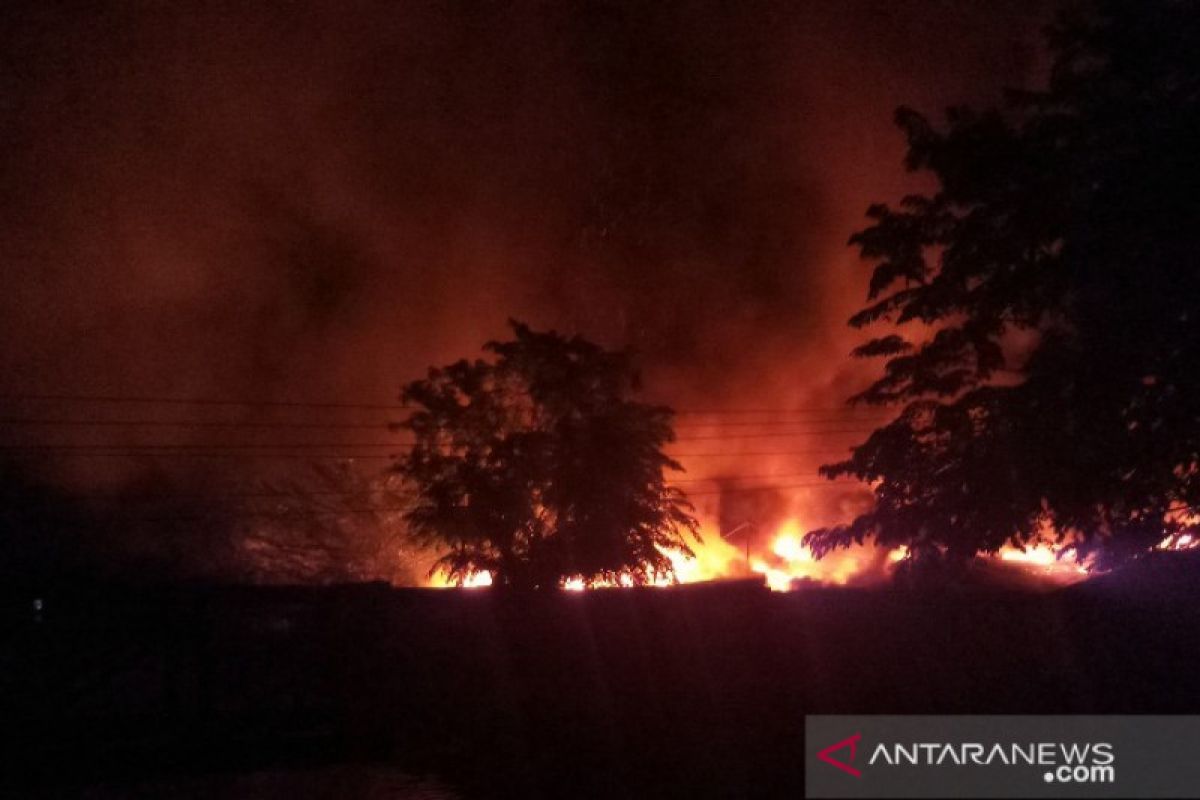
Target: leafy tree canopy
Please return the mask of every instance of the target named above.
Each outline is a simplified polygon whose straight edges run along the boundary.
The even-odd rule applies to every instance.
[[[875,264],[867,305],[849,321],[857,328],[880,322],[899,326],[856,349],[856,356],[886,358],[885,373],[854,402],[904,406],[898,420],[876,431],[843,462],[823,467],[826,476],[852,475],[875,484],[875,507],[847,525],[812,532],[808,541],[819,554],[872,536],[886,546],[907,545],[915,558],[958,560],[1047,537],[1076,543],[1078,553],[1119,559],[1145,553],[1180,525],[1200,501],[1200,281],[1196,250],[1200,238],[1200,17],[1194,1],[1152,0],[1135,3],[1100,1],[1060,14],[1046,32],[1053,60],[1046,90],[1010,92],[1004,110],[978,113],[966,108],[951,108],[941,129],[913,110],[899,109],[896,120],[908,139],[907,167],[936,178],[937,191],[868,209],[872,224],[850,239]]]
[[[415,445],[396,467],[416,491],[416,503],[406,517],[418,541],[446,552],[436,564],[456,580],[487,570],[498,584],[524,589],[555,587],[567,580],[644,582],[672,572],[664,547],[690,554],[684,534],[696,535],[696,524],[684,495],[664,482],[664,469],[681,469],[661,448],[674,439],[669,409],[628,400],[638,381],[627,354],[607,351],[582,338],[535,331],[514,321],[514,340],[484,345],[493,358],[454,363],[408,385],[401,396],[416,409],[399,426],[415,435]]]

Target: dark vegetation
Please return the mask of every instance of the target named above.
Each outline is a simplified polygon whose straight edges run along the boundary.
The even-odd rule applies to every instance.
[[[405,590],[369,585],[326,588],[75,589],[43,597],[38,611],[28,595],[4,600],[0,719],[8,746],[4,783],[18,795],[147,780],[348,763],[396,766],[411,775],[434,774],[468,797],[708,797],[801,796],[804,714],[821,712],[900,713],[1184,713],[1200,707],[1194,664],[1200,645],[1200,611],[1194,602],[1196,563],[1190,554],[1164,554],[1128,574],[1043,594],[980,588],[956,591],[810,590],[779,596],[750,583],[514,596],[505,592]]]
[[[885,374],[855,401],[905,407],[896,421],[876,432],[844,462],[824,467],[825,474],[875,481],[875,507],[852,522],[809,535],[817,552],[873,537],[887,546],[908,545],[915,561],[966,561],[978,552],[1050,538],[1072,543],[1081,557],[1094,551],[1110,564],[1145,555],[1200,506],[1200,325],[1194,305],[1200,289],[1196,257],[1200,215],[1200,158],[1195,143],[1200,124],[1200,17],[1193,2],[1099,0],[1070,6],[1046,32],[1053,60],[1045,90],[1010,92],[1005,109],[982,112],[953,107],[942,129],[909,108],[896,113],[909,145],[907,166],[934,179],[936,191],[869,209],[872,225],[850,239],[875,266],[867,306],[850,320],[855,327],[892,323],[855,354],[887,359]]]
[[[670,408],[637,402],[630,397],[640,382],[628,353],[608,351],[578,335],[569,338],[513,322],[514,339],[484,345],[491,359],[461,360],[406,386],[402,397],[414,410],[398,427],[412,432],[416,444],[397,462],[396,471],[414,489],[415,501],[405,517],[416,541],[442,554],[436,565],[459,581],[477,572],[490,572],[498,586],[516,589],[553,589],[575,577],[590,586],[597,581],[616,582],[619,576],[641,585],[672,570],[663,547],[689,554],[688,539],[698,532],[690,505],[681,489],[667,485],[665,471],[683,469],[662,450],[675,439]]]
[[[382,580],[401,585],[416,585],[423,577],[429,557],[408,537],[402,516],[410,504],[397,476],[365,474],[346,462],[313,463],[283,479],[253,480],[233,474],[218,487],[200,483],[193,492],[181,493],[177,482],[156,471],[110,494],[78,492],[59,485],[28,463],[0,457],[0,585],[36,594],[76,582],[219,582],[317,585]]]

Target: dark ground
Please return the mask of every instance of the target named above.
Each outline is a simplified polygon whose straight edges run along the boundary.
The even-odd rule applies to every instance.
[[[805,713],[1200,713],[1200,612],[1194,559],[1176,559],[1167,566],[1045,594],[980,589],[934,592],[811,590],[780,596],[745,583],[658,590],[614,590],[519,599],[476,591],[393,590],[378,586],[308,589],[77,590],[46,595],[38,613],[27,594],[6,599],[0,662],[0,713],[9,764],[0,779],[12,796],[428,797],[426,775],[466,797],[802,797],[803,717]],[[397,770],[392,794],[327,776],[391,774]],[[262,790],[262,775],[303,776],[301,789]]]

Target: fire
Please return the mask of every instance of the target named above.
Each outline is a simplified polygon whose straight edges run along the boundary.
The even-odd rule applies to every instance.
[[[813,561],[813,556],[810,550],[805,549],[802,543],[802,534],[799,529],[799,525],[794,521],[790,521],[782,526],[773,543],[771,549],[775,555],[789,562],[804,561]]]
[[[763,575],[768,587],[775,591],[790,591],[805,585],[844,585],[854,582],[877,582],[886,578],[898,558],[892,558],[893,553],[871,546],[857,546],[834,552],[819,560],[803,542],[804,533],[798,520],[790,519],[781,524],[771,541],[767,552],[750,559],[750,571]]]
[[[1165,538],[1154,548],[1161,551],[1181,551],[1192,550],[1200,547],[1200,539],[1192,532],[1185,531],[1171,535]]]
[[[1193,534],[1185,532],[1176,536],[1169,537],[1163,540],[1159,545],[1159,549],[1168,550],[1187,550],[1195,548],[1199,543]]]
[[[1015,549],[1007,549],[1000,552],[1000,560],[1032,564],[1040,566],[1048,566],[1054,564],[1058,559],[1057,554],[1050,548],[1042,545],[1024,550]]]
[[[1002,562],[1022,566],[1032,572],[1057,583],[1071,583],[1086,578],[1089,573],[1089,564],[1077,560],[1074,548],[1069,545],[1058,549],[1048,543],[1040,542],[1021,548],[1010,546],[1001,549],[996,557]]]
[[[1172,512],[1169,518],[1172,522],[1184,528],[1164,538],[1155,549],[1177,551],[1190,550],[1200,546],[1200,539],[1196,536],[1195,531],[1200,525],[1200,515],[1192,513],[1190,509],[1179,509]]]
[[[768,539],[765,548],[751,546],[748,556],[744,545],[732,543],[710,524],[702,528],[701,541],[690,546],[695,556],[689,558],[681,553],[669,551],[665,554],[673,561],[677,583],[687,583],[760,575],[771,590],[790,591],[806,585],[843,585],[854,582],[877,582],[885,580],[898,558],[889,559],[886,551],[867,545],[854,547],[832,553],[819,560],[803,542],[804,532],[799,519],[789,518],[782,522]]]
[[[729,541],[712,525],[702,526],[700,541],[691,544],[692,556],[676,550],[663,550],[671,563],[674,575],[658,575],[651,583],[656,587],[759,575],[770,590],[784,592],[815,585],[838,585],[879,583],[888,579],[895,568],[908,554],[905,547],[887,549],[865,544],[833,552],[818,560],[803,540],[804,531],[798,518],[789,518],[779,525],[764,548],[752,546],[749,551]],[[1024,547],[1006,546],[990,559],[1030,571],[1054,583],[1068,583],[1081,580],[1089,574],[1089,563],[1078,561],[1072,545],[1056,546],[1048,542],[1037,542]],[[452,581],[443,573],[437,573],[428,581],[428,586],[473,588],[491,586],[492,574],[480,571],[459,582]],[[1182,550],[1200,547],[1200,539],[1189,531],[1165,538],[1158,550]],[[562,589],[581,592],[588,587],[581,578],[565,581]],[[632,586],[634,581],[622,575],[616,582],[597,582],[593,587]]]
[[[452,587],[465,588],[479,588],[491,586],[494,578],[490,572],[484,571],[473,573],[461,581],[453,580],[444,571],[437,571],[430,576],[426,585],[432,588],[448,588]]]

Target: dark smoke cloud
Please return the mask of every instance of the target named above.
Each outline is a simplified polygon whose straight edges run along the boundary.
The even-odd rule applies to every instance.
[[[8,3],[0,21],[0,265],[0,390],[385,401],[427,366],[474,352],[513,316],[639,350],[652,394],[677,405],[832,405],[862,382],[862,367],[844,360],[855,340],[842,323],[862,297],[865,272],[844,245],[867,203],[905,190],[891,111],[900,102],[934,110],[954,101],[992,101],[999,86],[1023,83],[1034,69],[1040,4],[830,2],[379,3]]]

